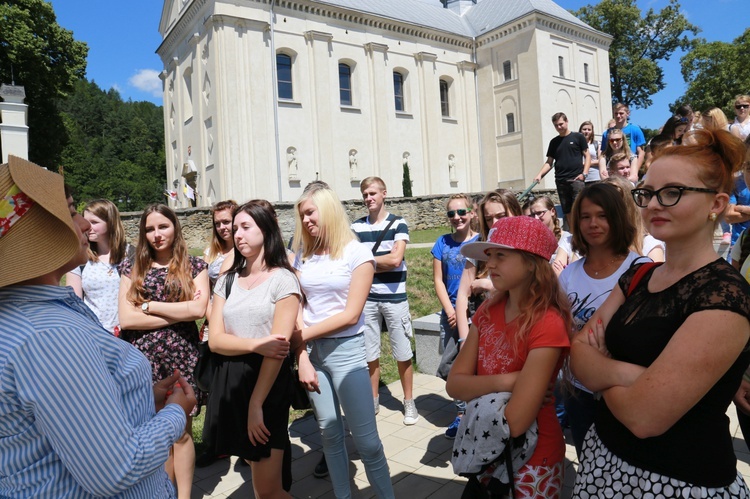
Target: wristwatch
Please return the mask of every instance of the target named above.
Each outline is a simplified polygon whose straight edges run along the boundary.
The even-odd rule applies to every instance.
[[[149,315],[149,306],[150,302],[146,301],[147,302],[142,303],[141,308],[142,312],[147,315]]]

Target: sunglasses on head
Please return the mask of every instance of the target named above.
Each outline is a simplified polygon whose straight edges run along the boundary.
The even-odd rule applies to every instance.
[[[743,109],[745,109],[750,108],[750,104],[738,104],[734,106],[736,110]]]
[[[470,209],[460,209],[456,210],[447,210],[446,214],[448,218],[452,218],[457,214],[461,217],[465,216],[473,210]]]

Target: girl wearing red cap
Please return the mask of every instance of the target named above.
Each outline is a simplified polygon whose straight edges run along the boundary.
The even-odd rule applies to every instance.
[[[468,244],[461,249],[465,256],[485,261],[495,292],[476,312],[472,326],[449,375],[447,386],[448,394],[455,398],[470,400],[495,392],[512,392],[504,414],[511,437],[523,436],[536,420],[538,426],[538,439],[535,450],[526,463],[515,470],[513,479],[516,497],[558,498],[563,486],[564,439],[552,404],[544,404],[549,384],[555,381],[569,348],[572,322],[568,302],[548,261],[558,246],[555,237],[541,221],[527,216],[500,219],[489,233],[488,241]],[[486,493],[486,484],[471,478],[465,493]]]

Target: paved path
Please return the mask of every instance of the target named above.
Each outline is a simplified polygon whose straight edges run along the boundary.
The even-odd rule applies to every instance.
[[[397,498],[420,499],[448,499],[460,497],[465,480],[453,474],[450,457],[453,442],[443,437],[444,430],[455,416],[454,404],[444,391],[444,382],[433,376],[416,373],[414,380],[414,393],[421,418],[416,425],[408,427],[402,424],[402,392],[398,381],[380,389],[381,410],[377,417],[378,427],[385,449]],[[320,437],[313,417],[306,417],[293,423],[289,428],[292,441],[294,483],[291,492],[294,498],[334,498],[330,480],[313,478],[312,471],[322,455]],[[233,458],[219,461],[211,466],[196,470],[192,498],[253,498],[250,469],[246,466],[238,466]],[[357,454],[350,437],[346,438],[351,464],[352,488],[353,498],[372,498],[374,494],[367,481],[362,463]],[[739,468],[750,484],[750,455],[739,430],[733,406],[730,406],[731,431],[734,436]],[[577,462],[569,433],[566,433],[567,444],[566,449],[564,498],[570,497],[577,467]]]

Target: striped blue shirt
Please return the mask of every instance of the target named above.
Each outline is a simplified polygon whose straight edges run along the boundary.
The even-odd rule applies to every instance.
[[[177,404],[170,404],[156,414],[149,362],[138,350],[107,332],[92,313],[70,288],[53,286],[11,286],[0,289],[0,497],[69,498],[113,497],[122,498],[174,498],[174,490],[163,468],[171,446],[183,433],[186,420],[184,412]]]
[[[366,247],[371,250],[383,232],[389,224],[391,217],[395,217],[395,220],[383,237],[381,243],[375,252],[374,256],[381,256],[389,254],[397,241],[404,241],[409,242],[409,231],[406,221],[401,217],[389,214],[381,223],[371,224],[368,216],[362,217],[351,224],[351,228]],[[368,296],[368,301],[399,303],[407,300],[406,287],[407,270],[405,258],[399,266],[390,271],[375,273],[371,290]]]

